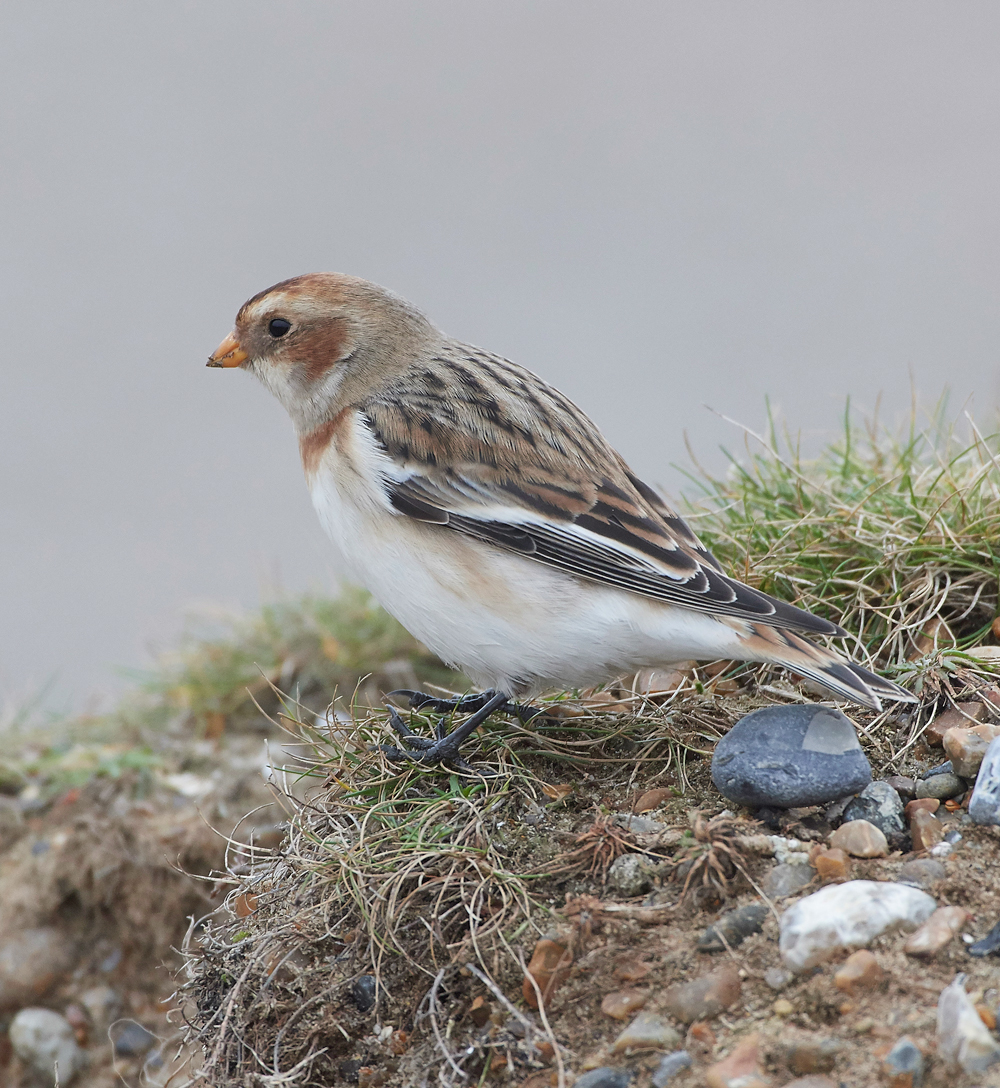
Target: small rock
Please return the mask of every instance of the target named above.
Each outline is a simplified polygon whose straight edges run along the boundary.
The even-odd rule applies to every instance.
[[[797,1078],[783,1087],[786,1088],[838,1088],[838,1084],[825,1075],[808,1075],[806,1076]]]
[[[919,852],[929,850],[940,843],[944,836],[944,828],[940,821],[932,813],[918,809],[913,814],[910,825],[914,851]]]
[[[55,927],[39,927],[6,934],[0,945],[0,1010],[11,1010],[38,1000],[51,990],[72,968],[76,960],[76,949],[63,932]]]
[[[957,727],[950,729],[944,734],[943,741],[944,750],[952,763],[954,772],[962,778],[975,778],[990,744],[1000,733],[1000,726],[982,724],[969,727]]]
[[[634,834],[656,834],[668,830],[668,825],[660,821],[654,820],[644,816],[628,814],[617,814],[614,821],[626,830]]]
[[[791,1071],[797,1074],[824,1073],[832,1069],[839,1053],[843,1048],[843,1044],[834,1038],[817,1038],[813,1037],[791,1044],[786,1052],[786,1060]]]
[[[634,1077],[633,1072],[627,1069],[603,1066],[589,1071],[578,1077],[574,1083],[574,1088],[628,1088]]]
[[[17,1056],[41,1078],[54,1080],[55,1067],[58,1063],[59,1084],[68,1086],[84,1065],[86,1060],[83,1052],[77,1043],[73,1029],[66,1019],[53,1011],[41,1008],[24,1008],[13,1018],[8,1031],[11,1044]]]
[[[698,939],[697,946],[699,951],[709,952],[724,951],[727,945],[731,948],[738,946],[750,935],[760,932],[768,913],[767,905],[755,903],[726,913],[713,925],[709,926]]]
[[[829,849],[818,847],[811,856],[811,862],[822,882],[827,883],[844,880],[850,877],[851,865],[847,853],[839,848]]]
[[[771,967],[764,973],[764,981],[773,991],[779,991],[786,987],[792,981],[793,976],[790,972],[783,968],[775,967]]]
[[[645,792],[638,798],[633,807],[633,813],[638,814],[653,810],[660,806],[674,795],[673,789],[669,788],[656,788]]]
[[[808,847],[799,840],[778,835],[766,836],[773,847],[774,855],[779,864],[789,864],[793,865],[808,864],[809,854]]]
[[[616,1039],[611,1049],[616,1054],[632,1049],[641,1049],[658,1048],[667,1049],[677,1047],[681,1040],[680,1033],[665,1019],[651,1012],[641,1012],[625,1030]]]
[[[679,1072],[691,1067],[692,1061],[690,1054],[685,1050],[678,1050],[663,1057],[661,1061],[652,1075],[651,1082],[654,1088],[667,1088],[670,1082]]]
[[[812,881],[814,873],[810,865],[794,864],[778,864],[766,874],[763,884],[766,895],[773,900],[782,899],[795,894],[800,891]]]
[[[945,867],[941,862],[929,859],[916,859],[903,864],[897,876],[897,882],[928,890],[948,875]]]
[[[1000,737],[990,743],[979,770],[968,809],[969,815],[974,822],[981,825],[1000,824]]]
[[[908,823],[912,818],[914,813],[918,811],[926,811],[932,814],[936,812],[940,807],[941,803],[937,798],[920,798],[910,801],[905,807],[905,815]]]
[[[932,747],[942,745],[944,736],[951,728],[969,726],[974,721],[982,721],[986,717],[987,709],[984,703],[978,702],[958,703],[956,708],[949,709],[938,715],[928,726],[925,731],[924,738],[927,744]]]
[[[985,937],[976,942],[969,945],[968,950],[969,954],[978,957],[984,956],[996,952],[1000,949],[1000,922],[998,922]]]
[[[739,1001],[741,990],[741,983],[738,971],[728,966],[688,983],[670,987],[663,995],[663,1005],[671,1015],[683,1023],[689,1024],[695,1021],[713,1018]]]
[[[767,1082],[763,1077],[760,1067],[759,1038],[755,1033],[743,1040],[726,1058],[710,1067],[706,1073],[706,1083],[709,1088],[767,1088]]]
[[[822,804],[863,789],[871,781],[871,769],[858,741],[853,724],[843,713],[813,704],[762,708],[744,717],[716,745],[712,761],[713,783],[725,797],[747,807],[769,806],[787,808]]]
[[[902,1036],[883,1060],[882,1067],[884,1076],[890,1088],[920,1088],[923,1082],[924,1064],[922,1052],[908,1036]]]
[[[773,1013],[780,1018],[784,1018],[792,1015],[795,1010],[794,1006],[788,999],[780,998],[773,1003],[772,1008]]]
[[[916,792],[916,798],[935,798],[941,800],[946,800],[965,792],[966,786],[962,779],[956,774],[946,772],[918,781]]]
[[[873,989],[880,985],[885,975],[874,954],[865,948],[851,954],[834,974],[834,983],[837,988],[853,996],[858,990]]]
[[[830,885],[800,900],[785,912],[781,920],[779,945],[783,961],[792,971],[800,972],[826,960],[841,950],[863,947],[880,934],[898,929],[913,929],[929,917],[938,906],[932,897],[908,885],[891,882],[855,880],[840,884]]]
[[[351,989],[351,996],[358,1010],[363,1013],[368,1011],[376,1004],[376,980],[373,975],[365,974],[355,980]]]
[[[619,991],[607,994],[601,1001],[601,1011],[606,1015],[615,1019],[624,1020],[643,1007],[648,999],[648,995],[634,990],[629,991]]]
[[[834,832],[830,839],[830,846],[835,849],[840,849],[853,856],[863,858],[883,857],[888,855],[888,845],[884,833],[876,826],[864,819],[856,819],[844,824]]]
[[[614,861],[608,872],[608,883],[618,893],[628,898],[639,896],[649,891],[652,885],[652,876],[650,865],[645,856],[638,854],[623,854]]]
[[[636,675],[634,683],[634,689],[637,694],[653,696],[672,693],[687,681],[691,679],[690,671],[695,667],[696,662],[682,662],[678,667],[669,670],[652,668],[641,670]]]
[[[567,954],[567,946],[559,941],[543,938],[537,942],[528,966],[528,973],[535,981],[544,999],[548,998],[563,981],[568,977],[570,968],[570,958]],[[530,978],[524,978],[522,993],[525,1001],[533,1009],[538,1009],[538,996]]]
[[[856,797],[847,804],[843,815],[844,821],[865,820],[874,825],[887,836],[895,832],[902,832],[905,828],[902,802],[898,792],[886,781],[876,781],[871,783]]]
[[[939,999],[937,1011],[937,1032],[938,1054],[947,1063],[959,1066],[966,1073],[981,1072],[1000,1061],[1000,1048],[980,1018],[964,987],[966,975],[958,974],[951,984],[944,988]]]
[[[125,1057],[143,1054],[152,1048],[156,1042],[156,1036],[134,1020],[126,1020],[118,1023],[111,1030],[111,1035],[115,1056]]]
[[[904,946],[904,952],[911,955],[934,955],[952,940],[970,918],[969,911],[957,906],[939,908],[908,938]]]
[[[915,793],[916,783],[914,779],[909,777],[898,775],[889,776],[885,781],[897,792],[904,801],[914,798]]]

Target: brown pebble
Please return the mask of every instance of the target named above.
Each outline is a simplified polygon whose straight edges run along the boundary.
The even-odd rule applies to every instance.
[[[705,1074],[705,1082],[708,1088],[762,1088],[767,1088],[768,1082],[764,1079],[760,1068],[759,1037],[756,1033],[741,1041],[727,1057],[711,1066]]]
[[[839,848],[827,849],[820,846],[810,858],[811,863],[815,868],[818,875],[824,883],[849,879],[851,869],[851,864],[845,851]]]
[[[904,952],[910,955],[923,955],[932,956],[952,941],[971,916],[969,912],[960,906],[940,907],[916,930],[911,934],[904,945]]]
[[[633,1013],[643,1008],[647,1000],[647,994],[634,990],[630,991],[618,991],[607,994],[601,1001],[601,1011],[607,1016],[621,1020],[627,1019]]]
[[[685,1024],[713,1018],[739,1001],[741,990],[741,981],[737,970],[732,967],[725,967],[708,975],[688,983],[670,987],[663,996],[663,1003],[667,1012]]]
[[[474,997],[469,1010],[469,1016],[477,1027],[483,1027],[490,1018],[492,1014],[492,1006],[482,995]]]
[[[646,976],[651,971],[651,965],[638,959],[632,955],[627,955],[617,959],[613,974],[614,978],[621,981],[636,981]]]
[[[632,811],[636,814],[640,814],[654,809],[658,807],[673,796],[673,790],[669,788],[658,788],[647,791],[641,795],[635,803]]]
[[[913,815],[910,822],[910,831],[915,852],[927,851],[942,841],[944,836],[944,828],[940,821],[931,813],[918,809]]]
[[[853,996],[856,994],[857,990],[872,989],[878,986],[884,977],[884,972],[873,953],[866,949],[862,949],[851,954],[834,976],[834,982],[837,988]]]
[[[976,777],[989,744],[1000,732],[1000,726],[982,724],[969,727],[955,727],[948,730],[943,737],[943,747],[953,766],[954,772],[962,778],[971,779]],[[975,704],[985,709],[984,704]]]
[[[942,745],[944,736],[949,729],[957,727],[961,728],[970,725],[970,718],[974,721],[981,721],[986,717],[987,709],[984,703],[980,702],[957,704],[957,708],[950,709],[937,716],[928,726],[924,734],[924,739],[927,744],[933,747]]]
[[[912,818],[913,814],[918,811],[926,811],[934,814],[940,806],[940,801],[936,798],[919,798],[910,801],[905,807],[904,812],[908,821]]]
[[[913,798],[916,784],[914,779],[906,776],[894,775],[885,779],[886,783],[894,789],[902,797],[906,797]]]
[[[800,1074],[822,1073],[831,1070],[835,1063],[837,1055],[844,1046],[837,1039],[811,1037],[791,1044],[786,1052],[786,1058],[789,1068],[793,1073]]]
[[[633,690],[638,694],[654,697],[658,695],[670,694],[675,691],[691,678],[691,672],[697,663],[693,661],[679,663],[675,668],[669,670],[659,669],[648,669],[642,670],[636,674]]]
[[[841,849],[852,856],[862,858],[885,857],[889,852],[886,837],[879,828],[865,820],[853,820],[845,823],[833,833],[830,839],[830,846],[835,849]]]
[[[528,967],[528,974],[534,978],[544,999],[547,1000],[559,985],[568,977],[571,961],[566,945],[549,939],[542,939],[537,942]],[[529,977],[525,978],[522,989],[524,1000],[533,1009],[538,1009],[538,997]]]
[[[980,1002],[975,1007],[980,1018],[987,1028],[991,1031],[995,1029],[997,1021],[995,1011]]]

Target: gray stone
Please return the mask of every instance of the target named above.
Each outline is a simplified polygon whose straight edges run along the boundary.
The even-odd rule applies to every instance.
[[[896,878],[897,882],[910,885],[927,891],[948,874],[945,867],[941,862],[925,858],[913,860],[904,864],[899,871]]]
[[[966,975],[960,973],[942,992],[939,999],[937,1013],[937,1033],[938,1055],[945,1063],[958,1066],[966,1073],[982,1072],[1000,1062],[1000,1047],[980,1018],[964,987]]]
[[[996,737],[990,744],[985,754],[977,776],[969,806],[969,816],[977,825],[1000,825],[1000,737]]]
[[[624,897],[633,897],[641,895],[649,891],[652,885],[650,866],[646,858],[638,854],[624,854],[617,858],[610,867],[608,874],[608,884]]]
[[[628,1088],[633,1079],[634,1075],[631,1070],[604,1066],[594,1069],[581,1075],[574,1083],[574,1088]]]
[[[784,968],[772,967],[767,970],[764,975],[764,981],[773,991],[779,991],[785,988],[793,979],[792,973]]]
[[[46,995],[72,968],[76,960],[76,948],[62,931],[54,927],[39,927],[7,933],[0,944],[0,1011],[28,1005]]]
[[[85,1064],[86,1059],[75,1038],[73,1028],[65,1018],[51,1010],[40,1008],[25,1008],[13,1018],[8,1031],[11,1044],[19,1059],[32,1069],[42,1083],[55,1084],[57,1067],[60,1086],[68,1086]]]
[[[748,936],[760,932],[769,910],[765,904],[755,903],[723,914],[716,923],[708,927],[700,936],[697,943],[697,950],[707,952],[724,951],[726,947],[733,948],[739,945]]]
[[[908,1036],[902,1036],[893,1047],[883,1061],[883,1069],[892,1082],[896,1083],[895,1078],[901,1078],[899,1083],[908,1083],[913,1088],[920,1088],[923,1083],[924,1069],[924,1062],[922,1052]],[[907,1075],[911,1078],[908,1082],[904,1080]]]
[[[856,797],[848,803],[843,814],[843,821],[864,820],[874,825],[886,835],[903,832],[906,828],[903,805],[898,792],[885,782],[877,781],[871,783]]]
[[[871,780],[871,768],[860,746],[853,724],[842,712],[813,704],[768,707],[753,712],[742,719],[717,743],[712,761],[713,783],[726,798],[748,807],[767,806],[789,808],[824,804],[863,789]]]
[[[669,1021],[654,1013],[643,1011],[622,1031],[612,1046],[612,1053],[617,1054],[632,1049],[669,1048],[678,1046],[683,1039],[676,1029]]]
[[[770,899],[782,899],[795,894],[810,884],[816,875],[815,869],[806,864],[779,864],[767,873],[764,880],[764,891]]]
[[[916,798],[933,798],[944,800],[957,796],[966,790],[966,784],[959,776],[951,772],[943,772],[917,782],[916,793]]]
[[[663,1057],[660,1063],[652,1075],[651,1082],[654,1088],[665,1088],[679,1072],[691,1067],[692,1060],[688,1052],[684,1050],[679,1050]]]
[[[134,1020],[125,1020],[116,1024],[111,1032],[112,1042],[116,1056],[132,1056],[145,1053],[150,1050],[157,1041],[156,1036]]]

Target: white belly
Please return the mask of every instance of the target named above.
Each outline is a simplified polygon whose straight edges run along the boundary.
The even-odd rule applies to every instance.
[[[446,527],[425,524],[392,512],[359,476],[331,471],[336,453],[330,450],[310,480],[312,499],[322,524],[342,554],[353,577],[373,594],[381,605],[442,660],[466,673],[475,683],[521,697],[549,688],[588,686],[642,668],[690,659],[740,656],[738,636],[729,626],[707,615],[672,607],[628,592],[585,582],[536,562],[464,536]]]

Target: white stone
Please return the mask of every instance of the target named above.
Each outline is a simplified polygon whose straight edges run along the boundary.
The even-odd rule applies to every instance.
[[[951,984],[942,991],[937,1007],[937,1032],[938,1054],[944,1061],[958,1066],[966,1073],[981,1072],[1000,1061],[1000,1047],[984,1024],[964,988],[965,974],[958,974]]]
[[[766,836],[773,848],[774,855],[779,864],[808,864],[809,846],[796,839],[775,835]]]
[[[798,973],[826,960],[841,950],[863,948],[880,934],[900,929],[912,930],[929,918],[938,905],[933,897],[911,886],[897,883],[857,880],[826,887],[799,901],[785,912],[781,919],[779,948],[785,965]]]
[[[66,1088],[84,1065],[86,1059],[76,1041],[72,1027],[65,1018],[51,1010],[40,1008],[27,1008],[21,1010],[14,1018],[9,1027],[9,1036],[13,1049],[22,1062],[31,1067],[38,1075],[55,1083],[55,1072],[58,1065],[58,1084]]]
[[[1000,736],[991,741],[978,772],[968,811],[971,818],[975,823],[983,825],[1000,824]]]

